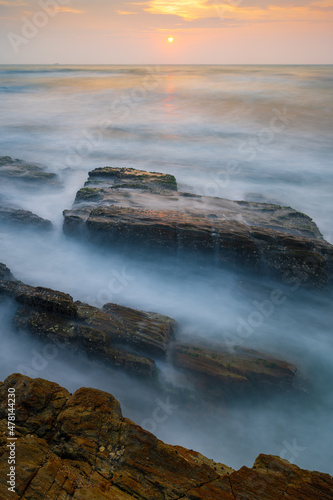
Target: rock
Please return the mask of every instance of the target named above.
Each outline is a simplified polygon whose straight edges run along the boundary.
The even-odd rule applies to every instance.
[[[237,347],[231,352],[226,349],[210,349],[200,346],[177,344],[172,349],[171,357],[174,365],[187,375],[186,380],[195,385],[196,389],[215,397],[247,395],[258,393],[290,392],[294,390],[295,376],[298,369],[293,365],[253,350]]]
[[[15,280],[15,279],[11,272],[4,263],[0,263],[0,280],[10,281]]]
[[[135,170],[106,167],[90,172],[86,186],[78,192],[73,209],[64,211],[64,232],[69,235],[84,236],[95,242],[102,241],[113,245],[118,244],[132,248],[137,245],[146,247],[181,252],[185,255],[189,252],[206,257],[215,264],[220,265],[246,268],[256,273],[273,275],[286,283],[299,284],[322,287],[332,282],[333,270],[333,246],[324,240],[318,228],[311,218],[289,207],[265,203],[238,201],[206,197],[178,192],[175,179],[171,176]]]
[[[121,368],[131,373],[152,378],[155,373],[155,361],[151,358],[166,358],[168,345],[173,338],[175,327],[175,321],[168,317],[154,313],[137,311],[132,309],[114,304],[107,304],[101,309],[79,302],[74,302],[70,295],[42,287],[33,287],[15,280],[6,266],[0,268],[2,280],[0,280],[0,297],[8,297],[14,300],[19,306],[14,317],[14,324],[17,329],[27,331],[43,339],[57,343],[61,343],[73,348],[83,350],[89,354],[100,359],[117,368]]]
[[[46,230],[51,230],[53,226],[51,221],[42,218],[36,215],[29,211],[16,208],[12,208],[0,206],[0,222],[17,226],[33,227]]]
[[[173,319],[156,313],[140,311],[110,303],[105,305],[100,309],[73,299],[70,295],[42,287],[34,287],[15,280],[7,267],[2,264],[0,268],[0,298],[9,298],[15,301],[18,306],[13,319],[14,326],[20,331],[27,331],[43,340],[86,352],[95,360],[100,360],[113,367],[123,369],[130,373],[158,380],[155,360],[161,360],[173,364],[179,373],[179,383],[174,385],[173,389],[178,397],[183,397],[181,387],[187,387],[187,397],[199,390],[203,399],[215,399],[219,401],[226,398],[243,397],[250,394],[272,394],[283,391],[285,393],[306,389],[306,382],[295,378],[297,369],[293,365],[256,351],[237,347],[231,352],[226,349],[200,346],[178,344],[175,339],[176,323]]]
[[[110,188],[110,181],[112,182],[111,187],[116,188],[152,189],[155,190],[172,190],[177,191],[177,185],[175,177],[169,174],[165,174],[156,172],[147,172],[131,168],[119,168],[105,167],[103,168],[98,168],[90,172],[89,173],[89,180],[86,185],[94,184],[98,183],[102,184],[106,181],[108,182],[107,187]]]
[[[57,174],[47,172],[46,167],[42,165],[27,162],[17,159],[13,159],[8,156],[4,157],[0,157],[0,179],[4,182],[14,184],[23,184],[27,186],[43,185],[47,186],[51,185],[53,186],[59,183]]]
[[[78,500],[98,499],[127,500],[175,499],[194,500],[233,500],[238,499],[259,500],[279,500],[282,496],[289,500],[311,500],[315,498],[329,500],[333,499],[333,478],[327,474],[306,471],[278,457],[266,455],[260,455],[252,468],[243,467],[237,472],[227,466],[213,461],[196,452],[177,446],[167,445],[122,415],[120,405],[112,395],[95,389],[81,388],[72,395],[56,384],[42,379],[31,379],[17,373],[8,377],[0,386],[0,488],[4,499],[17,499],[52,500],[56,498],[74,498]],[[8,388],[15,388],[16,406],[15,448],[16,454],[15,493],[8,492],[8,441],[7,400]]]

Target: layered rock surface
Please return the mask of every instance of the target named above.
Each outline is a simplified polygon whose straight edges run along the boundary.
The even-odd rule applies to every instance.
[[[294,390],[295,377],[297,370],[295,366],[265,355],[253,350],[236,347],[233,353],[227,350],[219,350],[184,344],[180,344],[173,347],[172,356],[174,365],[184,373],[189,383],[194,383],[196,387],[213,394],[217,395],[222,392],[232,395],[244,393],[248,395],[250,391],[276,392],[280,390],[284,392]]]
[[[6,266],[2,265],[0,272],[0,297],[9,297],[19,304],[14,319],[14,324],[18,329],[28,331],[46,340],[81,349],[94,356],[105,361],[115,367],[124,369],[134,374],[152,377],[155,371],[155,361],[151,358],[162,358],[166,356],[168,345],[174,334],[175,324],[174,320],[165,316],[154,313],[147,313],[112,304],[106,304],[101,310],[78,301],[74,302],[70,295],[42,287],[33,287],[15,280]]]
[[[42,339],[84,351],[97,360],[101,360],[114,367],[123,369],[130,373],[158,380],[155,360],[162,360],[166,363],[171,363],[179,372],[175,384],[181,386],[186,382],[190,391],[201,389],[204,397],[208,394],[221,398],[238,396],[254,392],[260,395],[265,391],[273,394],[282,391],[287,392],[299,389],[299,380],[296,384],[296,366],[255,351],[237,348],[232,352],[219,346],[214,349],[210,347],[178,344],[176,336],[176,323],[173,319],[156,313],[140,311],[110,303],[106,304],[100,309],[73,299],[70,295],[42,287],[33,287],[16,280],[3,263],[0,267],[0,299],[7,297],[15,301],[17,308],[13,321],[18,330],[28,331]]]
[[[8,377],[0,386],[0,479],[1,499],[43,500],[63,499],[92,500],[102,499],[123,500],[181,500],[279,500],[283,498],[289,500],[333,499],[333,478],[327,474],[306,471],[276,456],[260,455],[252,468],[242,467],[238,472],[222,464],[216,463],[196,452],[177,446],[167,445],[122,415],[120,405],[113,396],[96,389],[82,388],[71,394],[65,389],[54,383],[41,379],[31,379],[16,373]],[[16,401],[16,426],[15,430],[16,466],[16,484],[14,493],[8,491],[8,453],[7,396],[9,388],[15,389]]]
[[[152,248],[192,252],[210,257],[216,264],[230,266],[241,266],[256,272],[272,274],[286,281],[296,281],[309,285],[322,287],[332,281],[333,271],[333,246],[325,241],[311,218],[291,208],[272,204],[221,199],[194,195],[177,191],[176,178],[167,174],[151,173],[128,168],[124,169],[106,167],[92,171],[84,188],[78,191],[73,209],[64,211],[64,232],[71,235],[87,235],[90,239],[115,245],[119,243],[132,247],[137,244]]]
[[[0,157],[0,182],[12,185],[37,186],[53,186],[58,184],[58,178],[56,174],[51,172],[48,172],[45,166],[28,162],[18,159],[14,159],[8,156]]]
[[[12,197],[13,192],[19,192],[23,191],[32,194],[36,193],[36,189],[40,190],[51,187],[59,187],[60,183],[58,177],[55,173],[48,172],[46,167],[39,164],[35,164],[12,158],[8,156],[2,156],[0,159],[0,224],[5,224],[12,227],[33,229],[50,230],[53,228],[51,221],[44,219],[28,210],[22,209]]]
[[[18,208],[0,206],[0,223],[4,223],[13,226],[41,229],[44,230],[51,230],[53,226],[51,221],[42,218],[36,215],[29,211]]]

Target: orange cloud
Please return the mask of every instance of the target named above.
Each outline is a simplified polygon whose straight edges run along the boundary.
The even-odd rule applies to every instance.
[[[61,7],[59,6],[57,10],[57,12],[68,13],[80,14],[84,12],[84,11],[76,9],[75,9],[68,7]]]
[[[117,11],[119,10],[115,11],[118,13],[116,14],[123,15],[136,15],[137,13],[138,12],[122,11]]]
[[[208,17],[214,14],[215,10],[215,6],[208,6],[205,0],[185,0],[175,1],[171,2],[167,0],[151,0],[145,10],[151,13],[158,14],[163,14],[176,15],[183,18],[188,20],[197,19],[203,17]]]
[[[12,7],[23,6],[27,5],[26,3],[19,1],[14,1],[0,0],[0,5]]]
[[[150,0],[145,9],[148,13],[179,16],[187,21],[191,21],[210,18],[220,18],[223,20],[260,22],[293,21],[298,21],[327,20],[327,14],[321,9],[333,7],[333,0],[316,0],[303,6],[281,6],[272,4],[266,7],[246,7],[242,0],[234,1],[234,6],[227,2],[216,0],[216,2],[204,0],[182,0],[170,2],[169,0]]]

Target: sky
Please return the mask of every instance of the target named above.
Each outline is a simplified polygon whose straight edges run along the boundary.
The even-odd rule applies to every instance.
[[[0,64],[225,64],[333,64],[333,0],[177,0],[170,2],[166,0],[139,0],[135,1],[113,0],[0,0]],[[167,42],[173,36],[173,43]]]

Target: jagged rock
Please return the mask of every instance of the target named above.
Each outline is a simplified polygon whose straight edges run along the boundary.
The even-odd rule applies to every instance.
[[[20,330],[26,330],[43,339],[81,349],[92,355],[101,359],[115,367],[124,369],[129,372],[148,377],[153,377],[155,373],[155,363],[152,358],[166,357],[168,345],[173,338],[175,327],[175,321],[168,317],[154,313],[137,311],[132,309],[114,304],[107,304],[101,309],[79,302],[74,302],[70,295],[42,287],[33,287],[15,280],[6,266],[0,268],[2,280],[0,280],[0,297],[8,297],[14,300],[19,306],[14,317],[14,325]]]
[[[166,500],[233,500],[237,499],[258,500],[279,500],[282,496],[289,500],[311,500],[315,498],[329,500],[333,499],[333,478],[327,474],[306,471],[278,457],[266,455],[260,455],[252,468],[243,467],[238,471],[208,459],[200,454],[178,446],[167,445],[122,415],[120,405],[112,395],[95,389],[81,388],[72,395],[56,384],[42,379],[31,379],[16,373],[8,377],[0,386],[0,481],[1,499],[52,500],[56,498],[83,500],[109,499],[116,500]],[[8,491],[8,443],[7,400],[8,388],[15,388],[16,404],[15,450],[16,455],[14,492]]]
[[[7,224],[38,228],[48,230],[52,229],[53,225],[52,225],[51,221],[42,218],[36,215],[29,211],[20,209],[0,206],[0,222],[3,222]]]
[[[58,176],[53,173],[47,172],[46,167],[42,165],[27,162],[17,159],[13,159],[8,156],[0,157],[0,179],[4,181],[8,184],[8,182],[15,183],[23,183],[27,186],[30,185],[35,186],[36,184],[41,185],[58,185]]]
[[[271,274],[286,282],[322,287],[332,281],[333,271],[333,246],[324,240],[318,228],[311,218],[289,207],[264,203],[237,201],[199,196],[178,192],[175,179],[171,176],[135,170],[106,167],[90,172],[88,181],[83,189],[78,192],[73,209],[64,211],[64,232],[70,235],[84,235],[94,241],[133,246],[138,245],[171,251],[192,252],[210,257],[217,265],[241,266],[258,273]]]
[[[10,281],[15,279],[11,272],[5,264],[1,263],[0,264],[0,280]]]
[[[198,389],[214,396],[228,396],[244,394],[249,395],[254,392],[269,393],[280,391],[286,392],[294,390],[295,376],[298,369],[293,365],[253,350],[237,347],[231,352],[226,349],[210,349],[200,346],[178,344],[173,347],[171,355],[174,365],[184,373],[188,382],[192,383]]]
[[[114,367],[124,369],[130,373],[151,378],[157,374],[155,360],[160,359],[171,363],[179,372],[179,383],[188,386],[190,391],[200,389],[204,398],[224,398],[244,396],[254,392],[258,394],[296,391],[307,388],[304,379],[295,384],[296,367],[259,352],[237,347],[231,352],[220,347],[210,348],[175,343],[176,322],[171,318],[156,313],[140,311],[110,303],[105,305],[100,309],[73,299],[70,295],[42,287],[34,287],[15,280],[6,266],[0,265],[0,298],[8,297],[14,300],[18,306],[13,319],[14,326],[19,330],[28,331],[42,339],[84,351],[97,360],[101,360]]]

